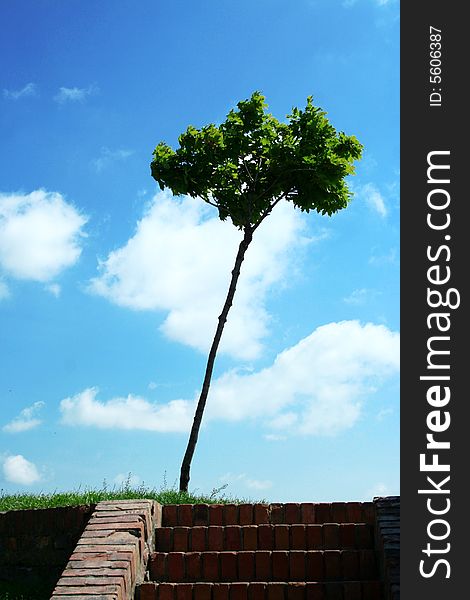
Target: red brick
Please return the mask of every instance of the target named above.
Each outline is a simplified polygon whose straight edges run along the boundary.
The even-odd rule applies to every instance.
[[[234,582],[230,587],[230,600],[248,600],[248,583],[242,582]]]
[[[285,524],[285,516],[284,505],[276,503],[270,505],[270,522],[273,524]]]
[[[350,549],[355,548],[355,525],[352,523],[342,523],[339,527],[339,537],[340,547],[343,549]]]
[[[297,550],[289,553],[289,581],[304,581],[307,579],[306,574],[306,561],[305,552]]]
[[[189,580],[196,581],[200,580],[201,576],[201,552],[190,552],[185,555],[186,571],[186,575]]]
[[[301,503],[300,505],[301,519],[301,523],[306,524],[315,524],[315,518],[314,503]]]
[[[213,600],[229,600],[230,583],[215,583],[213,586]]]
[[[346,503],[339,502],[331,503],[331,522],[336,523],[342,523],[348,521],[346,509]]]
[[[209,526],[209,505],[205,504],[198,504],[194,505],[193,512],[193,524],[198,525]]]
[[[358,552],[353,550],[344,550],[341,555],[342,573],[342,579],[349,581],[358,580],[360,579],[359,556]]]
[[[291,583],[287,587],[287,600],[305,600],[305,583]]]
[[[158,587],[158,600],[174,600],[174,596],[175,584],[173,583],[161,583]]]
[[[306,550],[315,550],[323,548],[323,539],[322,535],[323,525],[306,525]]]
[[[346,507],[348,522],[353,523],[359,523],[363,522],[362,509],[362,503],[358,502],[346,502]]]
[[[243,549],[246,550],[258,550],[258,526],[254,525],[249,526],[244,526],[241,531],[243,540],[242,539]]]
[[[221,581],[233,581],[237,579],[237,556],[236,552],[224,552],[220,554]]]
[[[193,588],[193,583],[180,583],[175,586],[175,600],[192,600]]]
[[[176,582],[183,582],[185,575],[185,554],[182,552],[174,552],[168,554],[167,561],[167,566],[168,576],[171,581]]]
[[[344,587],[344,600],[362,600],[361,582],[357,581],[348,581],[350,582],[345,582]]]
[[[264,504],[254,504],[254,519],[253,523],[259,525],[263,524],[267,524],[270,522],[269,515],[269,506]]]
[[[332,522],[330,511],[330,503],[319,503],[315,505],[315,519],[318,524],[328,523]]]
[[[324,590],[324,584],[317,582],[307,582],[306,585],[306,600],[326,600]]]
[[[359,558],[361,579],[367,580],[374,579],[377,575],[377,568],[375,550],[361,550]]]
[[[285,522],[288,524],[297,524],[302,522],[301,517],[301,513],[300,504],[296,503],[287,503],[285,506]]]
[[[266,582],[251,582],[248,591],[248,600],[265,600],[266,592]]]
[[[224,550],[224,528],[221,526],[212,526],[207,529],[207,541],[208,549],[212,551],[220,551]]]
[[[267,551],[258,551],[255,555],[255,576],[257,581],[269,581],[271,578],[271,552]]]
[[[151,555],[149,566],[150,574],[151,579],[155,581],[161,581],[167,579],[167,568],[166,563],[167,553],[157,552]]]
[[[178,525],[182,526],[191,527],[193,526],[193,505],[189,504],[180,504],[178,507]]]
[[[216,525],[220,526],[224,524],[223,521],[223,505],[209,505],[208,511],[209,519],[209,525]]]
[[[212,592],[212,585],[209,583],[203,583],[199,582],[194,584],[194,600],[211,600]]]
[[[239,525],[238,516],[238,506],[234,504],[226,504],[223,508],[223,515],[224,525]]]
[[[274,551],[272,554],[272,577],[273,581],[289,581],[289,561],[288,552],[282,551]]]
[[[366,582],[362,582],[362,600],[381,600],[382,596],[381,585],[379,581],[368,581]]]
[[[258,526],[258,548],[261,550],[272,550],[274,547],[274,527],[271,525],[267,525],[263,524]]]
[[[343,588],[342,584],[336,582],[334,583],[330,583],[326,582],[324,585],[326,598],[329,600],[343,600]]]
[[[323,531],[324,549],[339,549],[339,525],[335,523],[329,523],[323,525]]]
[[[162,508],[162,525],[165,527],[172,527],[178,525],[177,518],[177,505],[164,505]]]
[[[276,550],[289,550],[289,525],[275,525],[274,528],[274,542]]]
[[[216,552],[203,552],[202,557],[203,581],[214,582],[219,581],[220,578],[219,573],[219,560],[220,554]]]
[[[307,571],[307,575],[306,579],[309,581],[322,581],[324,578],[324,576],[323,551],[309,551],[306,556]]]
[[[252,551],[243,551],[237,553],[238,557],[238,576],[240,580],[245,582],[249,582],[253,580],[255,575],[255,553]]]
[[[189,528],[183,527],[178,527],[173,529],[173,546],[172,550],[178,552],[184,552],[188,551],[188,540]]]
[[[225,546],[227,550],[241,550],[241,530],[240,526],[233,525],[231,526],[225,526]]]
[[[375,524],[375,507],[373,503],[371,502],[364,502],[363,505],[363,510],[364,518],[365,522],[371,524]]]
[[[373,545],[373,540],[372,529],[370,525],[366,524],[356,524],[355,527],[355,543],[357,548],[362,549],[370,549]]]
[[[157,600],[157,584],[153,582],[144,582],[139,587],[140,596],[140,600]]]
[[[267,600],[285,600],[285,583],[269,582],[267,585]]]
[[[241,504],[239,507],[239,525],[253,525],[253,504]]]
[[[306,535],[306,529],[305,525],[295,524],[297,525],[292,525],[290,530],[291,534],[291,539],[290,548],[293,550],[307,550]]]
[[[206,549],[206,538],[207,528],[202,526],[196,526],[191,528],[191,549],[194,551],[202,551]]]
[[[325,580],[330,581],[338,581],[341,577],[341,561],[340,563],[341,552],[338,550],[324,550]]]

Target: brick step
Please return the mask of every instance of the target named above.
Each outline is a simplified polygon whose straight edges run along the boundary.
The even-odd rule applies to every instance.
[[[166,527],[181,526],[189,527],[196,526],[204,526],[280,524],[312,524],[335,523],[364,523],[373,524],[375,519],[374,506],[372,502],[338,502],[332,503],[241,504],[194,504],[164,505],[162,512],[162,526]]]
[[[320,525],[315,524],[275,525],[265,524],[259,525],[205,526],[183,527],[162,527],[156,529],[155,542],[157,551],[164,552],[260,550],[306,550],[329,549],[369,549],[374,547],[373,526],[365,523],[329,523]]]
[[[166,583],[146,582],[137,587],[135,600],[382,600],[383,596],[380,582],[376,580],[369,581],[321,582],[264,582],[210,583],[201,582],[191,583]]]
[[[151,554],[148,565],[150,581],[159,582],[226,582],[277,581],[281,582],[292,581],[332,581],[371,580],[378,577],[377,557],[374,549],[360,550],[264,551],[212,552],[156,552]]]

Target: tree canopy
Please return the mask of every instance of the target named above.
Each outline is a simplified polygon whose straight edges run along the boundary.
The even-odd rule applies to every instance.
[[[330,215],[347,206],[351,195],[344,178],[354,173],[353,162],[361,157],[362,146],[355,137],[336,131],[327,118],[325,112],[313,105],[312,97],[308,97],[305,109],[293,108],[284,124],[266,111],[265,97],[257,91],[249,99],[239,102],[236,109],[230,111],[225,121],[219,125],[210,124],[200,129],[190,126],[178,137],[179,147],[176,151],[162,141],[154,150],[151,166],[152,175],[162,190],[167,186],[176,195],[185,194],[200,198],[216,207],[222,220],[230,218],[236,227],[255,229],[283,197],[303,211],[314,211]]]

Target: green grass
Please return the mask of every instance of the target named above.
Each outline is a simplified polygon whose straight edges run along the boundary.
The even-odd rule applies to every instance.
[[[109,489],[105,481],[100,489],[79,488],[75,491],[68,492],[36,493],[38,494],[26,493],[7,494],[0,489],[0,511],[32,509],[37,508],[48,508],[74,506],[92,504],[106,500],[141,499],[145,498],[155,500],[162,504],[205,503],[211,504],[218,503],[232,503],[236,504],[254,502],[248,498],[235,498],[225,493],[226,485],[214,489],[208,494],[200,493],[196,490],[192,492],[180,492],[176,486],[168,487],[166,482],[159,488],[151,488],[143,484],[137,487],[130,486],[131,473],[126,481],[122,486]],[[258,503],[264,500],[257,500]]]

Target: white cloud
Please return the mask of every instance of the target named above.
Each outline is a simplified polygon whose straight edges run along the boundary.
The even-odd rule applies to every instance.
[[[33,97],[38,95],[38,89],[35,83],[30,82],[22,88],[18,90],[10,90],[4,89],[3,92],[4,97],[9,99],[16,100],[20,98],[29,97]]]
[[[42,190],[36,190],[29,194],[0,194],[0,267],[9,275],[17,278],[45,282],[52,280],[63,270],[77,262],[81,252],[80,242],[83,235],[82,228],[88,219],[81,214],[58,193],[53,193]]]
[[[387,217],[388,211],[383,197],[376,186],[371,183],[367,183],[360,188],[358,192],[364,199],[368,206],[382,217]]]
[[[264,480],[254,479],[250,477],[243,473],[241,474],[235,474],[228,472],[218,479],[224,483],[234,485],[241,484],[247,488],[259,491],[269,489],[274,484],[269,480]]]
[[[39,401],[34,403],[33,405],[22,410],[18,416],[2,428],[6,433],[17,433],[30,430],[40,425],[42,421],[36,417],[37,412],[44,406],[44,402]]]
[[[2,300],[10,297],[10,291],[7,285],[4,281],[0,279],[0,300]]]
[[[98,158],[92,161],[92,164],[94,168],[98,173],[113,163],[117,161],[125,160],[135,152],[132,150],[121,149],[115,150],[111,150],[107,147],[103,147]]]
[[[100,264],[100,275],[91,281],[90,290],[109,299],[116,304],[138,310],[160,310],[168,313],[161,329],[166,336],[204,352],[208,350],[226,294],[241,234],[231,223],[219,221],[216,211],[200,200],[186,197],[178,199],[167,193],[158,193],[151,202],[134,235],[123,247],[110,253]],[[260,355],[263,339],[267,334],[269,318],[264,305],[268,288],[283,285],[293,264],[294,252],[307,242],[302,235],[304,219],[289,203],[280,203],[255,234],[254,239],[246,254],[235,298],[223,336],[220,350],[242,359],[251,359]]]
[[[70,88],[66,87],[60,87],[59,92],[54,96],[54,100],[60,104],[64,104],[68,102],[82,102],[89,96],[97,93],[98,89],[95,85],[91,85],[86,88],[82,88],[74,87]]]
[[[399,335],[382,325],[367,324],[363,325],[356,321],[346,321],[320,326],[310,335],[278,355],[272,365],[257,372],[230,370],[214,381],[209,394],[204,422],[219,420],[230,421],[257,420],[275,436],[298,435],[333,435],[352,427],[360,417],[363,403],[389,377],[397,374],[399,367]],[[144,399],[131,396],[102,402],[96,401],[97,389],[91,388],[61,402],[62,422],[68,425],[83,425],[107,428],[150,430],[164,432],[181,432],[189,430],[196,400],[177,400],[164,404],[152,403]]]
[[[142,430],[164,432],[184,432],[189,430],[193,415],[193,403],[183,400],[174,400],[164,404],[151,403],[143,398],[131,395],[124,398],[115,398],[103,403],[95,399],[98,393],[98,388],[89,388],[72,397],[67,398],[61,401],[60,408],[62,415],[62,423],[66,425],[75,425],[90,426],[105,429],[110,428],[128,430]]]
[[[359,288],[361,289],[356,289],[348,296],[342,299],[345,303],[358,306],[366,304],[370,299],[376,296],[379,292],[378,291],[365,288]]]
[[[9,482],[24,485],[31,485],[41,480],[40,474],[36,466],[21,455],[13,455],[6,458],[3,463],[3,471],[5,479]]]
[[[57,298],[60,296],[61,292],[61,287],[59,284],[53,283],[55,284],[50,284],[45,286],[46,291],[47,291]]]

